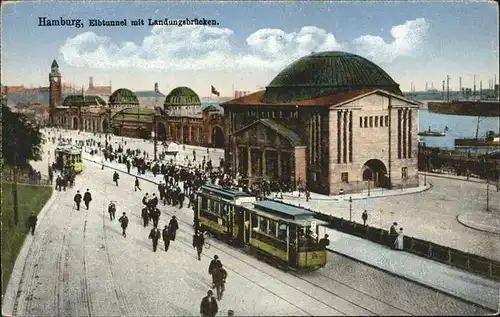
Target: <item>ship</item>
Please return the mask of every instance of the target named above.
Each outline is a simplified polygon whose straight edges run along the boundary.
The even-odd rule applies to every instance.
[[[454,142],[455,146],[464,147],[500,147],[500,137],[496,137],[491,140],[483,139],[469,138],[455,139]]]
[[[429,129],[427,131],[421,132],[418,133],[419,136],[439,137],[441,137],[445,136],[447,131],[448,131],[448,127],[445,127],[445,128],[444,132],[435,131],[431,131],[431,130],[430,126]]]

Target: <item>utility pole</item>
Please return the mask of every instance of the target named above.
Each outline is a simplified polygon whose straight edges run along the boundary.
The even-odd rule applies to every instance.
[[[443,80],[442,83],[442,99],[444,102],[445,98],[445,80]]]
[[[352,197],[349,197],[349,209],[350,217],[350,221],[352,221]]]

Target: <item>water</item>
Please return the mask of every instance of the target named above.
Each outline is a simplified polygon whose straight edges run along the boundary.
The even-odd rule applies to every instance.
[[[468,116],[448,115],[432,113],[427,109],[420,109],[418,112],[419,128],[419,132],[426,131],[431,127],[431,131],[438,131],[443,132],[446,126],[449,129],[444,137],[436,137],[420,136],[420,140],[425,143],[427,147],[438,147],[444,149],[451,150],[455,150],[454,139],[461,138],[475,138],[477,125],[478,117]],[[480,119],[478,136],[483,139],[489,130],[499,133],[500,118],[496,117],[481,117]],[[494,150],[498,150],[498,146],[497,148],[481,148],[477,149],[477,152],[485,152]],[[458,150],[468,151],[468,148],[455,148]]]

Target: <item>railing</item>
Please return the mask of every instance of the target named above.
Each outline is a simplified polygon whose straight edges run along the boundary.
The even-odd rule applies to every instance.
[[[17,178],[17,183],[21,184],[40,185],[45,186],[49,186],[53,184],[50,180],[49,176],[45,175],[42,174],[40,178],[39,179],[36,175],[32,175],[22,174],[20,173]],[[12,173],[3,171],[2,175],[2,181],[11,183],[14,181]]]
[[[444,246],[427,241],[407,236],[404,236],[404,250],[408,252],[453,266],[469,272],[474,273],[493,280],[500,281],[500,262],[445,246]],[[387,230],[368,226],[319,212],[316,212],[315,218],[328,222],[327,228],[333,229],[363,238],[389,247],[392,242],[392,238]]]

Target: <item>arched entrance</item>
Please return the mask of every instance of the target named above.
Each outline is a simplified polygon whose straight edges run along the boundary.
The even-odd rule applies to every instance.
[[[73,116],[72,128],[76,130],[78,130],[79,127],[78,122],[78,118],[74,117]]]
[[[189,127],[188,125],[184,125],[182,129],[182,138],[183,144],[189,144]]]
[[[388,179],[387,170],[384,163],[377,159],[371,159],[366,162],[363,166],[362,171],[362,180],[366,182],[370,180],[370,184],[374,187],[388,187],[389,183]]]
[[[157,140],[161,141],[165,141],[166,139],[166,129],[164,124],[163,123],[159,123],[158,122],[156,131],[157,135]]]
[[[219,126],[215,126],[212,131],[212,146],[216,148],[224,148],[224,135],[222,130]]]
[[[101,126],[102,128],[102,132],[106,133],[108,130],[108,121],[107,119],[103,119],[102,122]]]

